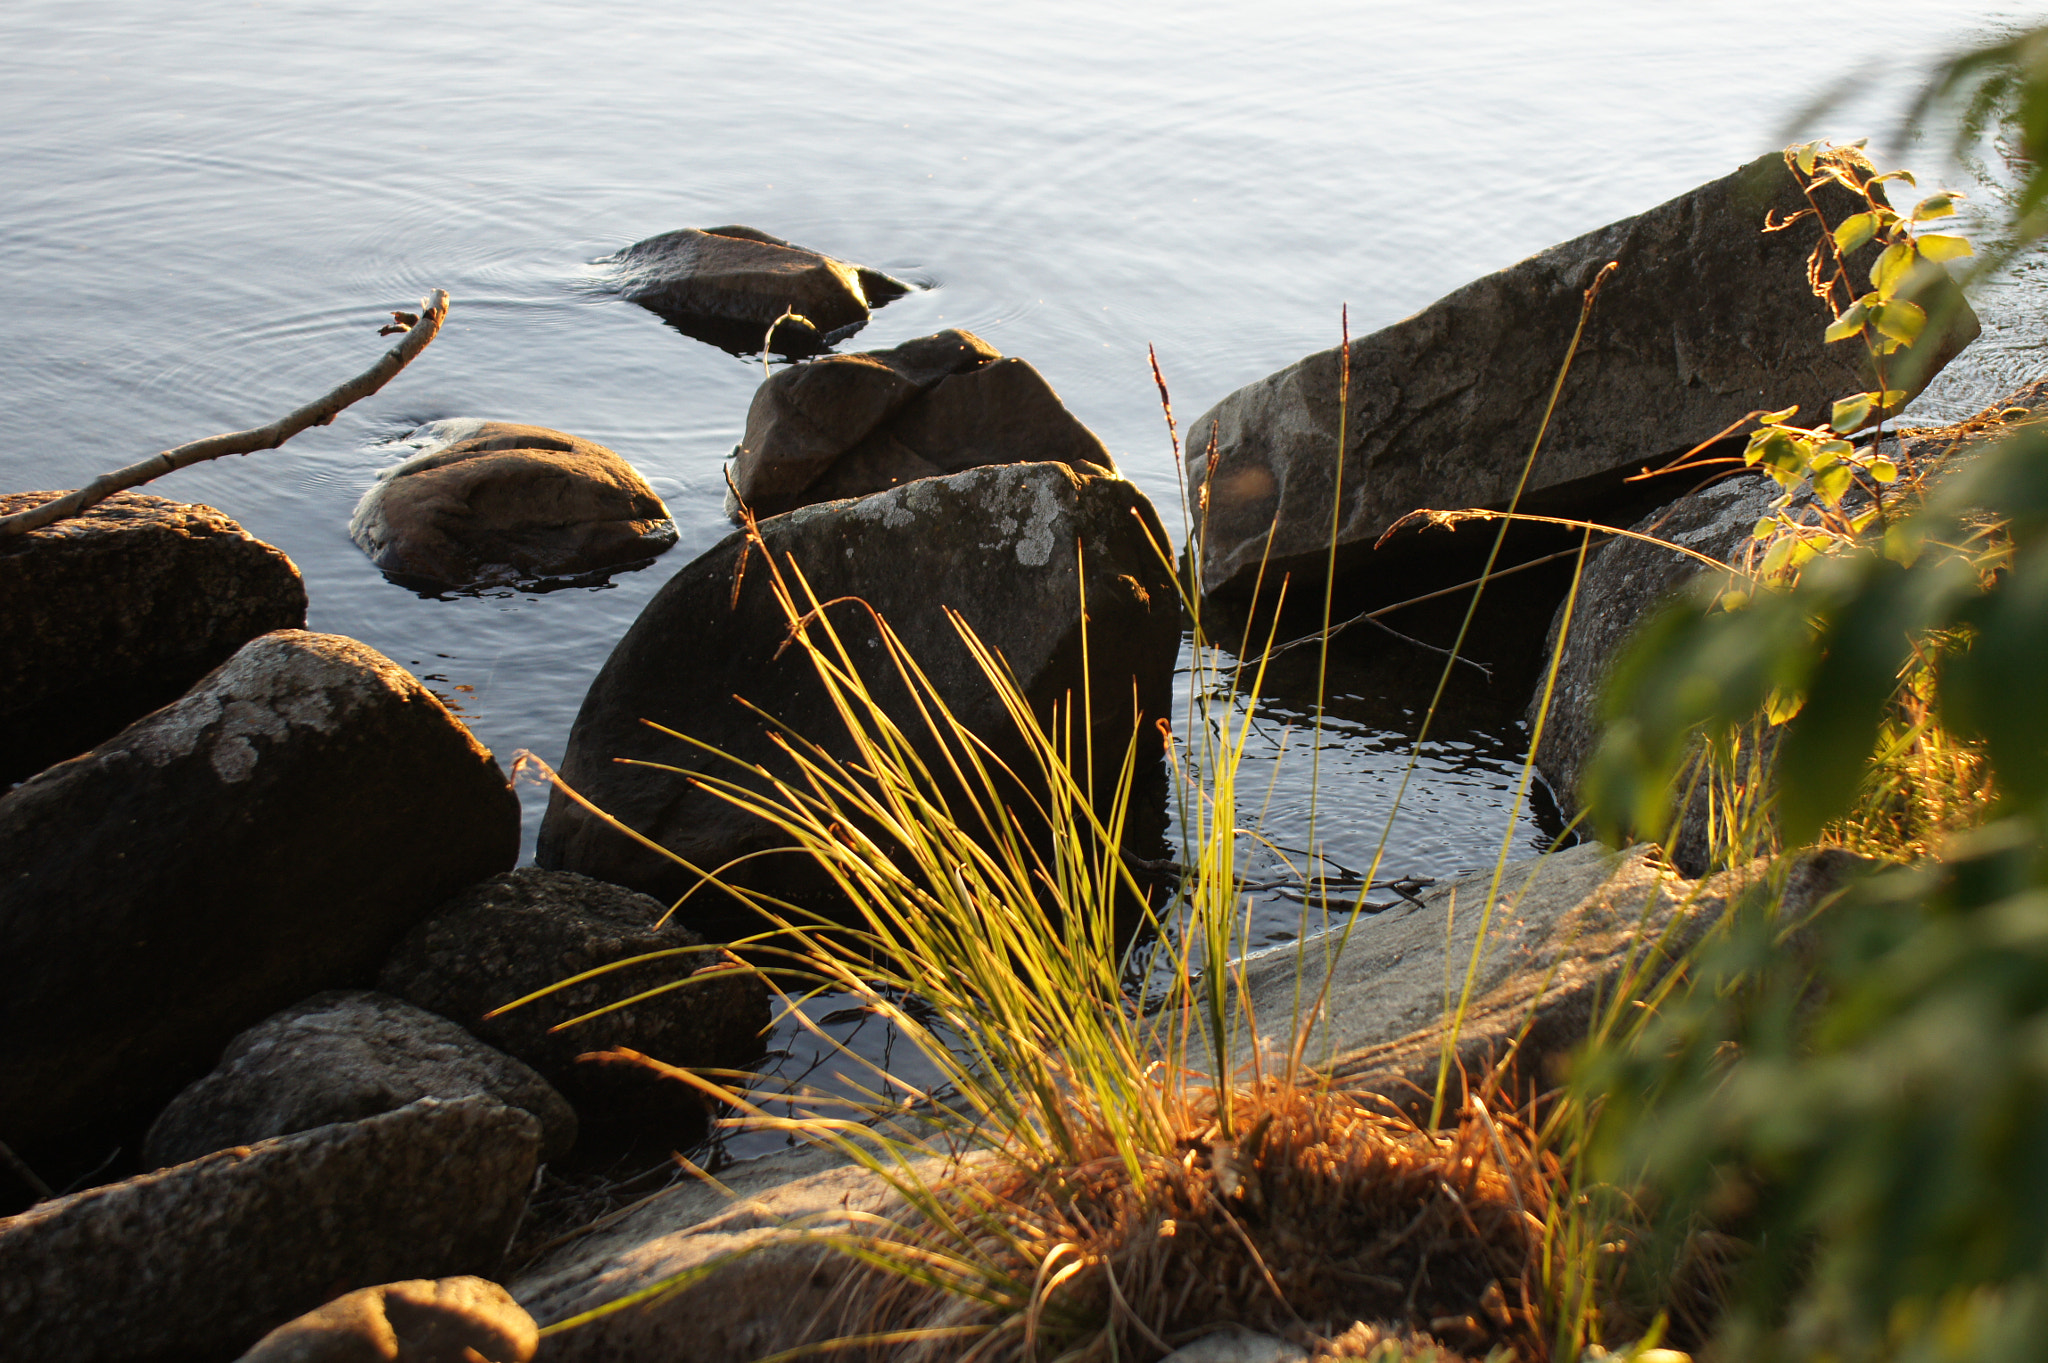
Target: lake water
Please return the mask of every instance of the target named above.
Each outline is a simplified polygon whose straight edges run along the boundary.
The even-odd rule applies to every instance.
[[[1154,344],[1184,423],[1231,390],[1336,340],[1343,303],[1357,335],[1402,317],[1476,275],[1691,188],[1788,139],[1793,113],[1835,78],[1864,69],[1866,87],[1804,131],[1885,141],[1914,63],[2024,14],[2001,5],[1843,3],[1415,3],[875,5],[261,3],[10,0],[0,13],[0,488],[62,488],[188,438],[265,422],[368,363],[385,313],[441,286],[456,300],[446,333],[388,390],[282,450],[180,472],[149,491],[214,504],[290,554],[308,579],[311,627],[362,638],[427,679],[501,756],[524,747],[556,760],[588,681],[642,605],[671,573],[723,536],[721,469],[762,372],[598,291],[593,262],[634,240],[677,227],[738,221],[931,286],[881,311],[855,347],[964,326],[1039,368],[1176,525],[1176,479],[1145,353]],[[456,415],[541,423],[597,440],[629,458],[669,502],[682,542],[654,566],[600,589],[425,599],[382,579],[346,538],[349,510],[387,456],[375,444],[426,420]],[[1525,742],[1518,693],[1464,706],[1438,734],[1391,841],[1387,871],[1431,875],[1491,861],[1505,833],[1526,850],[1542,835],[1509,805]],[[1351,865],[1370,856],[1437,660],[1380,637],[1349,640],[1326,744],[1325,835]],[[2024,272],[1985,301],[1986,336],[1922,406],[1928,416],[1960,415],[2035,373],[2043,331],[2039,286]],[[1272,781],[1268,826],[1298,842],[1306,806],[1306,740]],[[1298,689],[1269,715],[1256,788],[1304,704]],[[544,798],[525,790],[528,847]]]

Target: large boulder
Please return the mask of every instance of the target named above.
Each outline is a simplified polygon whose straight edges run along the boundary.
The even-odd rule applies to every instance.
[[[542,1129],[541,1159],[558,1159],[576,1140],[576,1117],[562,1097],[527,1065],[486,1045],[449,1020],[381,993],[337,990],[321,992],[237,1035],[214,1070],[183,1090],[151,1125],[144,1144],[145,1162],[153,1168],[179,1164],[214,1151],[329,1124],[360,1120],[429,1097],[450,1100],[480,1095],[532,1114]]]
[[[217,1363],[250,1347],[268,1331],[344,1292],[397,1280],[494,1273],[524,1209],[540,1142],[538,1123],[522,1111],[475,1097],[447,1104],[428,1098],[391,1113],[280,1137],[47,1202],[0,1222],[0,1357],[22,1360],[90,1359],[95,1363]]]
[[[683,229],[640,241],[613,256],[616,290],[686,334],[741,355],[769,350],[784,355],[811,355],[865,326],[871,311],[909,292],[909,286],[881,272],[844,262],[745,226],[729,225],[704,229]]]
[[[1114,469],[1114,461],[1099,439],[1065,408],[1043,377],[1025,361],[1005,357],[973,334],[950,329],[888,350],[831,356],[782,370],[762,383],[751,404],[744,435],[731,464],[732,486],[739,500],[760,517],[816,502],[869,495],[915,479],[1006,463],[1061,462],[1080,468]]]
[[[963,724],[1006,752],[1016,728],[946,616],[949,608],[1004,658],[1040,719],[1082,692],[1084,656],[1091,670],[1093,752],[1112,768],[1098,774],[1106,788],[1138,724],[1149,738],[1154,720],[1168,716],[1181,613],[1156,514],[1132,484],[1056,463],[988,467],[916,482],[863,500],[815,505],[760,523],[766,552],[784,573],[798,568],[856,658],[873,657],[866,683],[913,737],[923,730],[875,642],[868,606],[888,621]],[[747,764],[789,774],[788,758],[750,701],[831,753],[851,755],[844,728],[802,648],[785,648],[791,628],[772,596],[769,565],[736,533],[678,573],[647,606],[593,683],[571,732],[562,772],[568,783],[602,809],[700,867],[712,869],[743,853],[784,845],[775,829],[677,775],[624,764],[622,758],[676,764],[759,781],[655,731],[644,720],[683,732]],[[539,836],[539,864],[581,872],[675,901],[696,882],[691,873],[623,836],[556,792]],[[796,889],[809,883],[799,858],[760,856],[736,871],[757,886]]]
[[[355,508],[349,534],[378,567],[401,580],[446,588],[584,577],[643,564],[674,545],[678,533],[663,503],[629,463],[609,449],[579,437],[535,426],[462,417],[421,425],[400,442],[418,452],[381,472]]]
[[[270,1332],[236,1363],[530,1363],[538,1348],[538,1331],[532,1319],[500,1285],[472,1275],[438,1280],[410,1280],[352,1291]]]
[[[163,1100],[206,1071],[237,1032],[311,992],[364,983],[406,929],[461,888],[510,866],[519,848],[518,800],[491,754],[413,677],[362,643],[336,636],[281,630],[250,643],[178,701],[0,798],[0,954],[11,974],[0,1000],[0,1139],[19,1149]]]
[[[1342,355],[1333,347],[1233,393],[1188,428],[1190,501],[1203,507],[1198,568],[1203,591],[1248,592],[1271,535],[1270,563],[1280,569],[1325,561],[1331,531],[1340,419],[1346,430],[1337,538],[1354,570],[1387,528],[1412,510],[1506,505],[1516,487],[1579,316],[1583,292],[1609,261],[1620,265],[1600,294],[1528,486],[1529,501],[1555,508],[1585,509],[1615,494],[1620,478],[1708,440],[1752,411],[1799,405],[1807,419],[1822,420],[1834,399],[1872,386],[1856,346],[1822,341],[1829,314],[1807,285],[1806,262],[1820,230],[1811,218],[1765,233],[1766,215],[1790,216],[1808,206],[1794,175],[1776,152],[1658,207],[1559,245],[1460,289],[1415,315],[1351,343],[1348,412],[1341,412]],[[1946,330],[1930,326],[1916,347],[1921,382],[1977,334],[1976,319],[1958,299]],[[1831,184],[1819,192],[1833,222],[1862,206],[1849,192]]]
[[[0,789],[91,747],[141,716],[171,701],[253,637],[305,624],[307,598],[298,570],[281,551],[254,538],[214,508],[124,491],[70,519],[18,536],[0,538],[0,619],[8,623],[8,647],[0,652]],[[19,512],[62,495],[56,491],[0,495],[0,516]]]
[[[493,877],[463,892],[410,932],[383,966],[380,988],[459,1022],[490,1044],[531,1066],[560,1090],[587,1121],[677,1131],[703,1126],[703,1105],[690,1088],[632,1064],[578,1063],[578,1056],[624,1047],[680,1068],[738,1068],[759,1057],[770,1018],[765,985],[751,973],[725,968],[714,951],[691,952],[704,938],[667,917],[664,905],[645,895],[571,872],[524,868]],[[587,971],[662,950],[681,954],[613,971],[493,1018],[492,1010]],[[685,976],[698,981],[556,1033],[553,1027]]]
[[[1746,560],[1753,529],[1783,490],[1769,478],[1750,475],[1713,483],[1658,509],[1630,527],[1635,535],[1655,537],[1681,549],[1622,536],[1602,547],[1587,560],[1571,610],[1571,628],[1559,658],[1555,686],[1533,760],[1567,819],[1580,812],[1579,780],[1602,734],[1603,689],[1613,664],[1643,621],[1701,574],[1716,572],[1680,549],[1740,567]],[[1686,874],[1701,875],[1709,869],[1708,797],[1704,785],[1693,792],[1668,852]],[[1545,653],[1556,649],[1566,607],[1558,607]],[[1541,685],[1530,700],[1528,718],[1533,730],[1543,698]],[[1665,830],[1640,830],[1660,838]]]

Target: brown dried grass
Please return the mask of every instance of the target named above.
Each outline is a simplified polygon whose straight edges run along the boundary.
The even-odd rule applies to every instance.
[[[1056,1169],[997,1162],[940,1193],[955,1225],[977,1227],[971,1248],[926,1217],[871,1242],[888,1259],[979,1257],[1000,1276],[1034,1286],[1025,1300],[942,1291],[912,1278],[880,1273],[863,1277],[857,1290],[870,1293],[858,1334],[876,1340],[863,1356],[898,1363],[1145,1360],[1232,1323],[1291,1339],[1324,1356],[1461,1357],[1453,1349],[1533,1360],[1546,1357],[1539,1265],[1549,1198],[1563,1180],[1521,1125],[1470,1101],[1453,1128],[1422,1130],[1382,1098],[1270,1083],[1235,1097],[1238,1142],[1223,1141],[1213,1120],[1184,1138],[1178,1161],[1156,1161],[1135,1181],[1105,1142],[1097,1157]]]

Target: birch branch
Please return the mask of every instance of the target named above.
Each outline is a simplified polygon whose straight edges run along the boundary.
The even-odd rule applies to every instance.
[[[379,391],[415,358],[437,335],[450,307],[447,292],[437,289],[425,303],[422,317],[371,368],[314,401],[263,427],[216,435],[190,442],[97,478],[84,487],[53,500],[0,519],[0,539],[21,535],[76,515],[115,494],[190,465],[225,456],[276,448],[310,426],[330,424],[344,408]]]

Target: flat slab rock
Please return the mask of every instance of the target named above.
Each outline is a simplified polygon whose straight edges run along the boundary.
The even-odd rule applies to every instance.
[[[779,565],[796,564],[820,602],[857,597],[888,621],[963,724],[1002,751],[1017,748],[1016,729],[945,613],[950,608],[1005,660],[1040,718],[1082,690],[1082,597],[1085,584],[1097,754],[1120,761],[1136,724],[1166,714],[1181,612],[1152,507],[1130,483],[1053,462],[985,468],[917,482],[861,500],[817,504],[760,523],[767,551]],[[845,756],[852,748],[805,652],[784,646],[790,630],[760,553],[740,575],[746,540],[735,534],[677,573],[650,602],[593,682],[571,732],[562,771],[568,784],[621,821],[707,869],[746,852],[785,845],[777,829],[672,774],[620,763],[633,758],[733,773],[643,723],[666,724],[748,764],[787,765],[762,718],[736,696],[760,706],[798,734]],[[538,862],[632,887],[672,904],[697,883],[691,874],[597,820],[557,791],[540,832]],[[879,657],[871,616],[847,600],[829,609],[831,621],[856,657]],[[739,871],[764,887],[808,894],[800,857],[762,857]],[[879,664],[866,673],[872,692],[912,736],[923,732],[893,671]]]
[[[351,515],[350,536],[378,567],[401,582],[437,589],[556,579],[580,579],[649,562],[675,544],[678,532],[664,504],[627,460],[597,443],[548,428],[460,417],[422,425],[397,443],[417,452],[379,473]]]
[[[751,403],[744,435],[732,460],[728,514],[740,521],[740,503],[763,517],[817,502],[870,495],[910,481],[996,464],[1054,462],[1114,472],[1115,462],[1100,440],[1066,409],[1045,379],[1023,359],[1007,358],[972,333],[950,329],[885,350],[830,356],[781,370],[762,383]]]
[[[249,640],[270,631],[304,626],[308,599],[299,572],[284,552],[247,534],[236,522],[213,508],[130,491],[117,494],[76,517],[22,535],[0,539],[0,618],[8,622],[9,646],[0,652],[0,788],[86,750],[179,695]],[[0,516],[25,510],[63,494],[54,491],[0,494]]]
[[[527,1065],[484,1044],[452,1021],[384,994],[359,990],[326,990],[278,1013],[235,1037],[214,1070],[180,1092],[151,1125],[144,1144],[145,1162],[152,1167],[175,1165],[214,1151],[329,1124],[357,1120],[403,1107],[424,1097],[452,1100],[479,1095],[532,1114],[543,1130],[542,1160],[558,1159],[576,1142],[577,1118],[561,1095]]]
[[[74,1359],[105,1363],[216,1363],[246,1350],[268,1331],[346,1291],[406,1279],[493,1273],[524,1209],[540,1141],[538,1124],[524,1112],[475,1097],[448,1104],[429,1099],[360,1122],[332,1125],[210,1155],[189,1163],[44,1203],[0,1223],[0,1360],[13,1363]]]
[[[1807,285],[1805,263],[1818,238],[1813,219],[1766,235],[1766,213],[1790,215],[1808,206],[1791,172],[1775,152],[1655,208],[1572,240],[1467,285],[1416,314],[1351,342],[1348,411],[1338,349],[1325,350],[1233,393],[1188,427],[1190,504],[1204,506],[1200,578],[1204,592],[1248,592],[1271,536],[1269,584],[1291,565],[1324,562],[1331,530],[1340,415],[1345,429],[1338,536],[1346,560],[1363,573],[1364,557],[1388,526],[1413,510],[1505,505],[1515,487],[1580,314],[1583,292],[1608,262],[1620,263],[1598,298],[1530,484],[1531,503],[1559,510],[1594,504],[1617,489],[1620,477],[1706,441],[1750,412],[1792,406],[1823,415],[1837,397],[1871,387],[1852,347],[1822,341],[1829,314]],[[1922,382],[1978,333],[1966,304],[1944,332],[1930,327],[1916,347],[1927,359]],[[1819,194],[1837,222],[1863,204],[1836,185]]]
[[[92,750],[0,796],[0,954],[13,976],[0,998],[0,1138],[18,1151],[163,1101],[209,1069],[236,1033],[319,989],[365,984],[401,934],[460,889],[511,865],[518,851],[519,803],[493,756],[411,675],[362,643],[337,636],[284,630],[252,641],[182,698]]]
[[[615,256],[617,291],[689,335],[741,355],[767,351],[792,356],[814,354],[866,325],[871,311],[907,293],[911,287],[879,271],[841,261],[749,227],[730,225],[670,232],[635,243]]]

